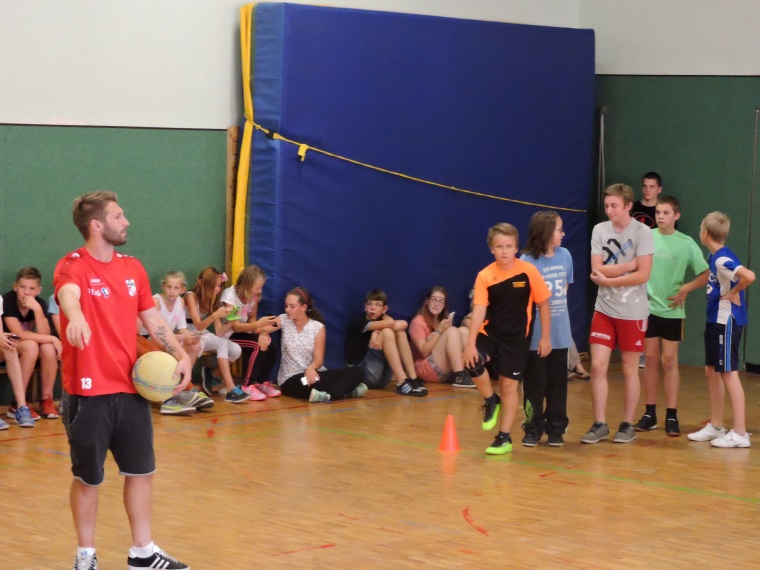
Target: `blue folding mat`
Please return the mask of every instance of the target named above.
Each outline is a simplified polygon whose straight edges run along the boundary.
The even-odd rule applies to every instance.
[[[565,243],[575,258],[575,283],[570,289],[571,314],[576,342],[585,347],[588,322],[589,227],[594,109],[594,31],[486,22],[383,12],[276,3],[256,3],[251,43],[254,132],[248,192],[248,262],[261,266],[268,275],[261,310],[279,315],[286,292],[297,285],[310,290],[328,325],[327,366],[336,367],[343,363],[343,335],[348,322],[362,313],[365,293],[377,287],[388,293],[390,316],[411,320],[431,285],[445,285],[458,320],[468,312],[468,295],[478,271],[494,260],[486,244],[487,229],[498,221],[517,225],[523,246],[530,216],[540,209],[556,209],[564,221]]]

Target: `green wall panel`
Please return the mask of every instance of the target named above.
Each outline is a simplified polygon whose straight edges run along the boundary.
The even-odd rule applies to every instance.
[[[52,292],[52,274],[56,261],[67,252],[81,245],[82,238],[71,221],[72,200],[84,193],[100,189],[115,190],[130,222],[128,242],[121,250],[139,258],[145,266],[156,291],[159,277],[169,269],[183,270],[191,283],[199,270],[208,263],[224,268],[225,241],[226,131],[67,127],[0,125],[0,291],[10,290],[17,269],[26,265],[37,266],[43,272],[43,297]]]
[[[752,171],[754,144],[755,109],[760,108],[760,77],[693,77],[597,76],[597,106],[605,111],[606,184],[625,181],[640,193],[640,175],[653,169],[662,175],[664,192],[678,196],[682,207],[682,218],[678,228],[697,240],[702,217],[710,211],[721,210],[730,216],[733,223],[728,243],[751,269],[760,255],[757,247],[760,206],[756,198],[751,208]],[[704,364],[702,337],[705,301],[702,293],[694,292],[687,302],[686,338],[681,349],[681,363],[699,366]],[[760,285],[755,285],[749,296],[750,323],[746,337],[748,362],[760,362]],[[755,179],[755,193],[759,183]]]

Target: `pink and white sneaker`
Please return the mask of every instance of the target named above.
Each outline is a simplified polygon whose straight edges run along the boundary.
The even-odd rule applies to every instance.
[[[268,397],[277,397],[281,395],[281,391],[270,381],[266,381],[258,385],[258,390],[264,394]]]
[[[250,400],[259,401],[264,400],[268,397],[259,390],[255,384],[250,384],[246,386],[241,386],[241,389],[250,396]]]

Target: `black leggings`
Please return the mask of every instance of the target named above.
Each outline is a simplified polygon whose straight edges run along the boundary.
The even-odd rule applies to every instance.
[[[267,350],[261,350],[258,341],[259,335],[248,333],[232,333],[230,339],[241,347],[242,355],[243,385],[248,385],[252,383],[261,383],[266,381],[272,379],[272,371],[276,362],[279,351],[278,345],[273,338]]]
[[[553,349],[547,357],[538,357],[537,351],[529,351],[523,383],[524,407],[526,414],[526,431],[530,429],[536,432],[539,437],[544,433],[556,435],[563,434],[568,425],[567,410],[567,358],[568,348]],[[547,402],[544,409],[544,398]]]
[[[308,399],[312,389],[329,393],[331,401],[338,401],[350,396],[354,389],[363,381],[364,371],[357,367],[328,370],[318,372],[320,379],[312,385],[304,385],[301,380],[305,373],[300,373],[290,377],[279,386],[284,395],[301,399]]]

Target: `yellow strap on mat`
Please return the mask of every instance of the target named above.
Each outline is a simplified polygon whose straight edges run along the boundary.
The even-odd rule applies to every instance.
[[[236,186],[236,195],[234,212],[231,261],[232,282],[234,282],[245,265],[247,245],[246,234],[247,199],[252,142],[254,113],[251,86],[251,37],[253,22],[253,11],[255,3],[241,7],[240,40],[241,49],[242,81],[245,123],[242,135]]]

